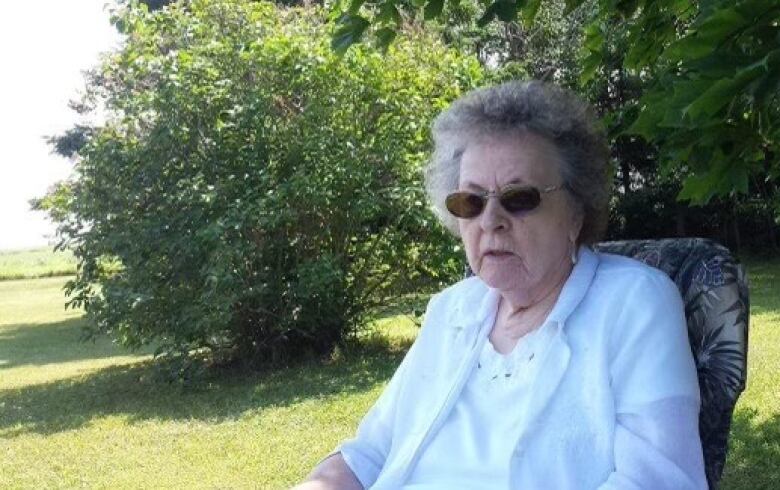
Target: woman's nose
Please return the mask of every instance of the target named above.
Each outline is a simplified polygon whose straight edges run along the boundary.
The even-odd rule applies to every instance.
[[[491,194],[487,199],[484,209],[480,216],[480,225],[484,231],[495,231],[507,228],[507,217],[505,211],[501,205],[497,196]]]

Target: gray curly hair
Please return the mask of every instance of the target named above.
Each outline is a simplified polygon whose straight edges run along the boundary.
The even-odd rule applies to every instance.
[[[457,219],[448,212],[445,206],[446,196],[458,188],[461,157],[467,146],[479,138],[489,135],[518,135],[528,131],[544,137],[554,144],[562,158],[559,169],[564,185],[573,201],[583,214],[583,224],[577,242],[581,244],[593,244],[601,238],[606,227],[608,216],[609,184],[608,147],[604,133],[590,107],[572,92],[550,84],[537,81],[514,81],[495,86],[475,90],[463,96],[437,117],[433,124],[434,154],[425,169],[425,185],[428,196],[440,221],[455,235],[459,236]]]

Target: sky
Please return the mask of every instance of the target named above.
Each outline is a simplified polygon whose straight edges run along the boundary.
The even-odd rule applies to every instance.
[[[120,36],[109,22],[109,7],[114,4],[107,0],[26,0],[4,3],[0,17],[0,251],[43,246],[54,243],[55,226],[47,220],[44,213],[30,211],[28,200],[43,196],[51,185],[71,175],[73,164],[67,159],[52,154],[43,137],[60,134],[77,122],[79,116],[68,108],[68,101],[76,98],[85,85],[82,71],[97,65],[99,53],[114,49],[120,41]]]

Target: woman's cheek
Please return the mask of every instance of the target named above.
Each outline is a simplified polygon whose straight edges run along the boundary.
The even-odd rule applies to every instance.
[[[466,256],[467,261],[470,267],[475,274],[478,273],[481,266],[479,262],[479,235],[461,222],[460,228],[461,236],[461,240]]]

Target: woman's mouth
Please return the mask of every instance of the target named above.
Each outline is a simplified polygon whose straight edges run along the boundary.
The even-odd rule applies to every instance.
[[[510,252],[506,251],[492,250],[494,251],[489,251],[484,254],[484,257],[497,258],[501,258],[508,257],[513,255],[515,255]]]

